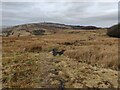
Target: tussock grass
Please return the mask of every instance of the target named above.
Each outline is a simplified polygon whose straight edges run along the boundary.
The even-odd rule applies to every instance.
[[[95,66],[107,68],[116,69],[117,71],[118,67],[118,52],[116,47],[118,46],[113,46],[111,49],[111,46],[106,46],[106,47],[102,45],[98,46],[100,45],[96,46],[89,46],[76,48],[78,49],[76,50],[77,49],[71,50],[66,51],[65,55],[69,57],[78,61],[79,62],[87,63],[92,65]]]
[[[94,67],[101,68],[105,68],[109,69],[118,70],[118,59],[118,39],[114,38],[111,38],[105,35],[106,31],[102,30],[86,31],[84,30],[78,31],[71,30],[71,31],[67,32],[69,31],[58,33],[41,36],[22,36],[18,38],[19,37],[3,37],[2,40],[2,54],[3,74],[3,87],[24,87],[22,88],[29,87],[37,87],[36,83],[39,83],[41,86],[49,84],[49,82],[45,83],[41,83],[42,81],[47,82],[41,77],[47,78],[46,76],[50,74],[47,71],[55,66],[51,63],[58,63],[58,64],[54,64],[58,66],[59,66],[59,69],[64,68],[63,70],[64,73],[64,70],[72,70],[71,73],[74,72],[79,76],[82,71],[88,73],[89,73],[89,70],[85,71],[85,69],[80,71],[76,69],[79,68],[79,64],[81,64],[81,68],[85,63],[87,69],[87,65],[91,65]],[[53,57],[51,53],[49,52],[54,48],[58,48],[56,49],[62,50],[62,49],[66,50],[63,56],[59,56]],[[59,65],[58,61],[59,62],[61,62],[60,66]],[[48,79],[44,79],[49,81],[50,77]],[[41,75],[38,75],[38,71],[39,73]],[[66,60],[68,61],[66,63],[65,59]],[[62,64],[63,65],[65,66],[63,68]],[[74,74],[73,76],[70,77],[74,77]],[[70,68],[65,68],[68,67]],[[34,77],[36,76],[37,78]],[[35,83],[31,83],[32,82],[33,82]]]

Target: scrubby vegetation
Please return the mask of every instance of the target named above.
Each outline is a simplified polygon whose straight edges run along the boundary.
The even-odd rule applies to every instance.
[[[120,38],[120,24],[116,24],[118,25],[115,25],[109,28],[107,34],[108,35],[112,37],[116,37]]]
[[[33,35],[44,35],[45,31],[46,30],[33,30],[32,34],[33,32]]]
[[[118,39],[116,38],[111,38],[106,35],[106,30],[90,30],[89,31],[83,30],[79,31],[73,30],[66,31],[66,30],[61,33],[50,34],[41,36],[24,36],[18,37],[14,36],[8,37],[3,37],[3,47],[2,66],[3,64],[2,73],[3,77],[2,84],[3,82],[3,87],[16,88],[47,88],[49,87],[56,88],[60,87],[61,80],[62,80],[65,88],[117,88],[118,84]],[[61,50],[65,50],[65,52],[60,56],[53,56],[51,52],[52,48],[56,48],[61,51]]]

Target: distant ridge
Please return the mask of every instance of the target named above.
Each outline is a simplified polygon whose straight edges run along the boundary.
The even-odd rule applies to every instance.
[[[76,25],[78,26],[72,25],[67,25],[58,23],[46,22],[42,22],[40,23],[32,23],[19,25],[13,26],[7,28],[3,28],[3,32],[5,30],[31,30],[43,28],[48,30],[52,30],[53,29],[54,31],[55,28],[60,29],[87,29],[85,30],[93,29],[91,30],[95,29],[99,29],[102,27],[90,26],[80,26]]]

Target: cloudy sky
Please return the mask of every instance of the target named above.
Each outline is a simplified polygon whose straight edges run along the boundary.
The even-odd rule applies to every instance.
[[[2,25],[4,26],[8,26],[29,23],[47,22],[54,22],[67,24],[82,25],[92,25],[106,27],[112,26],[112,25],[117,23],[118,21],[118,2],[49,2],[45,1],[47,2],[2,2]]]

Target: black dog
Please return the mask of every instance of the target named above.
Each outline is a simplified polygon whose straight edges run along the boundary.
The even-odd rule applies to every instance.
[[[57,54],[61,56],[64,52],[65,50],[58,51],[57,49],[52,49],[52,52],[53,56],[57,56]]]

